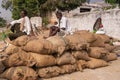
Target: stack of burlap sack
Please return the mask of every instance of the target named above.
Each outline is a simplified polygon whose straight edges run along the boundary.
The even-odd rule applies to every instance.
[[[41,35],[36,38],[31,38],[27,36],[22,36],[18,38],[12,42],[12,45],[9,45],[5,51],[1,54],[1,55],[6,58],[0,62],[0,73],[1,73],[0,77],[3,78],[11,80],[38,80],[38,77],[43,78],[48,78],[64,74],[68,74],[77,71],[83,71],[83,69],[88,68],[92,69],[102,67],[107,66],[110,64],[107,62],[118,59],[117,58],[116,53],[112,52],[115,48],[115,46],[111,45],[110,42],[111,40],[109,36],[105,35],[100,35],[92,33],[88,31],[82,30],[84,31],[77,31],[72,35],[67,35],[64,37],[60,36],[56,36],[50,37],[46,39],[42,38]]]

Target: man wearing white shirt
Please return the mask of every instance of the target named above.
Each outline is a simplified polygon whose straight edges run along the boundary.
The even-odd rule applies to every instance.
[[[67,18],[63,16],[61,12],[57,11],[56,15],[58,20],[58,21],[55,22],[55,25],[50,28],[50,35],[48,36],[53,36],[57,34],[55,33],[60,33],[57,35],[61,35],[62,33],[62,37],[65,33],[66,32],[70,32],[71,31],[71,27],[69,25]],[[63,31],[64,31],[64,32],[63,33]]]
[[[11,29],[11,30],[14,32],[8,35],[10,40],[12,40],[16,39],[16,38],[21,36],[24,35],[31,35],[31,24],[30,20],[27,15],[27,11],[23,10],[21,12],[21,18],[19,20],[15,20],[11,22],[8,26],[12,26]]]

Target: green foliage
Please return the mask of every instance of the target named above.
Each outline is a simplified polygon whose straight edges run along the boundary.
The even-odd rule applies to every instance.
[[[9,9],[9,7],[12,8],[12,16],[14,19],[18,19],[20,17],[19,14],[22,9],[23,9],[27,10],[28,14],[29,18],[30,17],[42,14],[42,16],[46,16],[46,14],[51,13],[51,12],[56,10],[57,9],[64,11],[67,10],[69,11],[79,6],[81,3],[87,1],[85,0],[2,0],[3,2],[2,6],[6,9]]]
[[[2,2],[1,6],[7,10],[8,9],[12,10],[10,9],[12,9],[12,4],[11,6],[12,2],[9,0],[2,0]]]
[[[46,17],[45,16],[42,20],[43,24],[43,26],[45,26],[49,23],[49,19]]]
[[[59,0],[57,6],[57,8],[63,11],[68,10],[69,11],[78,7],[79,5],[80,7],[80,3],[87,1],[85,0]]]
[[[1,38],[4,42],[7,37],[6,33],[3,31],[1,37]]]
[[[6,23],[6,19],[5,21],[4,19],[0,17],[0,27],[5,27]]]
[[[114,5],[115,4],[119,4],[120,7],[120,0],[105,0],[106,2]]]
[[[4,41],[7,37],[9,33],[12,33],[9,29],[1,32],[0,33],[0,41],[3,40]]]

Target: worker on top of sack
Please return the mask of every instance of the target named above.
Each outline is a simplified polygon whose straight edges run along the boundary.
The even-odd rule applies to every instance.
[[[57,34],[60,36],[63,36],[68,33],[71,33],[71,27],[69,25],[68,19],[62,15],[63,14],[59,11],[56,12],[57,21],[55,21],[53,26],[51,28],[50,26],[50,31],[49,36],[53,36]]]
[[[93,31],[97,34],[105,34],[105,32],[103,26],[101,17],[97,18],[97,19],[93,27]]]
[[[18,37],[22,36],[23,35],[31,35],[32,30],[31,27],[31,23],[29,17],[27,15],[27,11],[26,10],[22,10],[20,14],[21,18],[17,20],[15,20],[11,22],[7,25],[7,29],[9,27],[11,27],[11,31],[14,33],[10,33],[8,36],[11,41],[17,38]]]

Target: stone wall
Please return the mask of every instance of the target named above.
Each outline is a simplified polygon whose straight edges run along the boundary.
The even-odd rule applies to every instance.
[[[107,35],[112,36],[112,37],[120,39],[120,9],[112,9],[112,10],[100,12],[94,12],[86,13],[82,14],[84,13],[80,14],[82,13],[76,14],[75,14],[72,16],[68,18],[73,31],[77,29],[78,30],[88,30],[92,31],[93,26],[96,20],[99,16],[101,16],[103,25]]]

